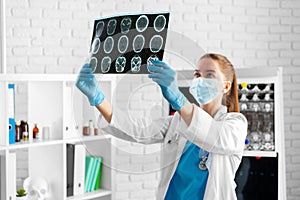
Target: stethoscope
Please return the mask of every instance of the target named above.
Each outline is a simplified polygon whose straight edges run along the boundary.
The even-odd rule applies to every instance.
[[[198,166],[199,166],[199,169],[205,171],[203,170],[207,170],[206,161],[207,163],[208,155],[209,153],[206,151],[202,149],[200,149],[199,152],[199,158],[201,159]]]
[[[208,159],[209,152],[204,150],[201,147],[199,150],[199,155],[200,161],[198,166],[200,170],[207,170],[207,166],[206,163]],[[190,141],[189,144],[188,142],[184,148],[183,152],[185,152],[189,147],[192,143]]]

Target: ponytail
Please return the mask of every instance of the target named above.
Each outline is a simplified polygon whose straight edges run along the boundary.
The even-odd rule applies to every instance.
[[[223,102],[225,99],[225,105],[227,106],[228,110],[228,112],[240,112],[239,104],[238,99],[238,86],[236,78],[236,73],[234,72],[233,78],[230,91],[223,96]]]

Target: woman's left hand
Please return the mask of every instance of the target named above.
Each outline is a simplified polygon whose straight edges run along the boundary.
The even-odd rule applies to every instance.
[[[174,110],[181,110],[182,106],[183,106],[187,103],[187,99],[186,98],[179,90],[178,86],[176,82],[176,72],[172,69],[171,69],[169,65],[162,61],[156,60],[152,60],[153,65],[148,65],[147,68],[150,73],[148,76],[150,78],[160,86],[164,97],[171,105]]]

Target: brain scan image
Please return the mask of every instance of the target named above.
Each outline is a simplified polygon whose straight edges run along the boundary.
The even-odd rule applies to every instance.
[[[114,34],[117,24],[117,20],[116,19],[112,19],[110,20],[109,21],[107,27],[107,34],[110,35]]]
[[[116,71],[120,73],[121,72],[123,72],[126,66],[126,58],[122,56],[120,58],[119,56],[116,60],[115,65]]]
[[[103,21],[101,21],[97,23],[96,28],[96,37],[100,37],[103,31],[104,27],[104,25],[105,25]]]
[[[156,12],[154,13],[140,13],[118,14],[111,16],[106,16],[95,19],[93,27],[94,27],[89,53],[90,63],[93,68],[93,73],[112,74],[121,74],[125,73],[132,74],[146,74],[150,73],[147,69],[147,64],[152,65],[151,60],[163,60],[165,49],[166,39],[170,13],[168,12]]]
[[[160,32],[165,28],[166,23],[166,19],[164,15],[159,15],[159,17],[158,15],[154,21],[154,27],[155,31]]]
[[[145,39],[143,35],[138,35],[134,38],[133,43],[133,49],[135,53],[137,53],[141,52],[141,51],[143,48],[145,43]]]
[[[139,72],[141,67],[142,61],[141,57],[136,55],[133,57],[132,56],[131,63],[131,71],[135,73]]]
[[[97,65],[98,65],[98,61],[97,58],[93,57],[90,59],[90,67],[92,68],[92,72],[96,71]]]
[[[159,51],[160,51],[161,48],[163,44],[163,39],[160,35],[156,35],[152,37],[150,41],[150,48],[151,52],[156,53]]]
[[[121,31],[121,33],[125,34],[129,32],[130,28],[131,28],[132,22],[131,18],[127,17],[123,18],[120,25]]]
[[[146,30],[147,26],[148,28],[149,21],[148,17],[146,15],[142,15],[137,19],[136,24],[136,28],[138,32],[142,32]]]
[[[118,51],[121,53],[123,53],[127,50],[129,41],[127,36],[124,35],[120,37],[118,43]]]
[[[111,64],[111,58],[107,56],[103,58],[101,62],[101,69],[102,73],[106,73],[110,70]]]
[[[104,52],[108,54],[111,53],[112,49],[113,49],[114,41],[112,37],[110,35],[109,38],[108,36],[104,42],[104,46],[103,49],[104,47]]]
[[[92,49],[91,49],[93,54],[96,54],[98,51],[100,47],[100,40],[101,39],[97,38],[93,41],[92,45]]]
[[[159,58],[155,55],[151,55],[147,60],[147,65],[153,65],[152,62],[154,60],[159,60]]]

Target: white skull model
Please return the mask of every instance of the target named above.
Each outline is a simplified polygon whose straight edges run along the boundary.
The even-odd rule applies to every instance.
[[[34,177],[36,178],[27,177],[29,178],[25,179],[23,186],[26,191],[28,191],[28,196],[27,200],[43,200],[47,199],[48,195],[48,184],[45,179],[44,179],[40,177]]]
[[[141,65],[142,61],[141,57],[139,56],[134,56],[131,60],[131,71],[134,72],[139,72],[140,70]]]

